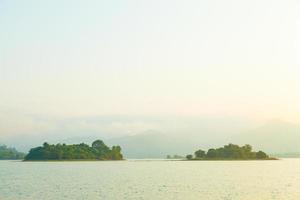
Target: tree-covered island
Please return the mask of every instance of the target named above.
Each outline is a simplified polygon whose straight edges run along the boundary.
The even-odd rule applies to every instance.
[[[176,155],[171,156],[173,155],[168,155],[167,154],[166,159],[182,159],[185,157],[180,155],[174,154]]]
[[[14,160],[23,159],[25,155],[24,153],[20,152],[18,152],[15,148],[11,148],[4,145],[0,145],[0,160]]]
[[[209,149],[206,153],[205,151],[200,149],[195,152],[194,155],[187,155],[186,158],[188,160],[273,160],[277,158],[272,158],[264,152],[262,151],[257,151],[259,152],[252,151],[252,146],[248,145],[241,146],[233,144],[224,145],[224,147],[222,147],[215,149],[213,148]]]
[[[97,140],[92,143],[92,146],[83,143],[70,145],[62,144],[51,145],[45,142],[42,146],[31,149],[24,159],[26,161],[50,160],[122,160],[123,156],[121,153],[121,146],[113,146],[110,148],[104,144],[104,142],[100,140]]]

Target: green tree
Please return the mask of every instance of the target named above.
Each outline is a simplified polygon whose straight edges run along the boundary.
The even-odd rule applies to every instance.
[[[256,158],[259,159],[264,159],[268,158],[268,156],[265,152],[261,151],[258,151],[256,154]]]
[[[203,150],[199,150],[194,153],[195,155],[195,159],[205,159],[216,160],[214,159],[221,160],[241,160],[260,159],[269,159],[269,157],[266,153],[261,151],[257,152],[253,151],[251,146],[247,144],[243,146],[241,146],[234,144],[229,144],[216,149],[209,149],[206,154]]]
[[[32,148],[26,156],[24,160],[71,160],[78,159],[82,160],[87,159],[92,160],[96,159],[101,160],[122,160],[123,156],[121,153],[121,146],[113,146],[112,149],[105,145],[103,141],[97,140],[93,142],[91,147],[88,145],[83,143],[79,144],[68,145],[64,144],[51,145],[45,142],[41,147]]]
[[[24,153],[19,152],[14,148],[10,148],[4,145],[0,145],[0,160],[8,160],[23,159],[25,155]]]
[[[204,151],[200,149],[198,150],[194,153],[196,159],[197,158],[204,158],[206,155],[205,151]]]
[[[108,148],[104,143],[102,140],[97,140],[92,143],[92,148],[97,149],[108,149]]]
[[[208,159],[217,158],[218,154],[217,150],[215,149],[209,149],[206,155],[206,156]]]

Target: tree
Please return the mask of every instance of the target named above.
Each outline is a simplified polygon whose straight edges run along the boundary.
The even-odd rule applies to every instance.
[[[252,150],[252,146],[248,144],[247,144],[242,147],[246,152],[251,152]]]
[[[205,151],[201,150],[202,149],[198,150],[194,153],[195,155],[195,159],[205,159],[212,160],[210,159],[225,160],[240,160],[261,159],[269,159],[269,157],[266,153],[261,151],[257,152],[253,151],[251,146],[247,144],[243,146],[241,146],[233,144],[229,144],[216,149],[209,149],[205,155]]]
[[[47,148],[48,146],[49,148],[49,144],[46,142],[44,142],[43,145],[43,147]]]
[[[17,159],[23,159],[25,155],[24,153],[19,152],[14,148],[10,148],[4,145],[0,145],[0,160],[5,159],[9,159],[7,160],[14,159],[12,160]]]
[[[45,142],[43,146],[32,148],[26,156],[24,160],[68,160],[81,159],[81,160],[85,159],[92,160],[96,159],[101,160],[122,160],[123,156],[121,153],[121,146],[114,146],[110,149],[109,147],[105,145],[103,141],[97,140],[92,143],[92,146],[83,143],[79,144],[68,145],[64,144],[51,145]]]
[[[92,148],[98,149],[102,149],[107,148],[107,147],[102,140],[97,140],[92,143]]]
[[[261,151],[258,151],[256,154],[256,158],[259,159],[264,159],[268,158],[268,156],[265,152]]]
[[[206,156],[208,159],[215,158],[217,158],[218,153],[216,149],[209,149]]]
[[[193,155],[190,155],[190,154],[186,156],[186,159],[189,160],[193,159]]]
[[[113,146],[111,152],[111,159],[116,160],[121,160],[123,159],[123,155],[121,153],[121,147],[119,146]]]
[[[200,149],[198,150],[194,153],[194,154],[196,158],[204,158],[206,156],[205,151],[204,151]]]

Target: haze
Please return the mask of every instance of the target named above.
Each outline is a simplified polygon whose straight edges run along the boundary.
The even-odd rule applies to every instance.
[[[300,123],[300,78],[299,58],[300,48],[300,2],[295,0],[282,1],[276,0],[243,1],[239,0],[191,1],[186,2],[177,0],[153,1],[69,1],[63,0],[41,1],[29,0],[25,1],[3,0],[0,3],[0,136],[4,142],[8,137],[25,137],[29,136],[40,137],[51,134],[57,138],[83,137],[98,134],[107,137],[138,134],[148,130],[157,130],[168,134],[191,133],[197,132],[195,120],[201,119],[201,126],[215,127],[222,123],[228,128],[216,131],[217,136],[247,130],[274,118],[296,123]],[[212,126],[210,118],[214,121]]]

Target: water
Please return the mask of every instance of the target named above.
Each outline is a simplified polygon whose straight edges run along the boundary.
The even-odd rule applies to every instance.
[[[277,161],[148,161],[80,162],[31,162],[9,161],[0,161],[0,200],[33,200],[41,199],[46,200],[74,199],[82,200],[86,199],[117,200],[129,199],[132,200],[139,199],[152,200],[156,199],[171,200],[247,200],[293,200],[300,199],[300,159],[285,159]]]

